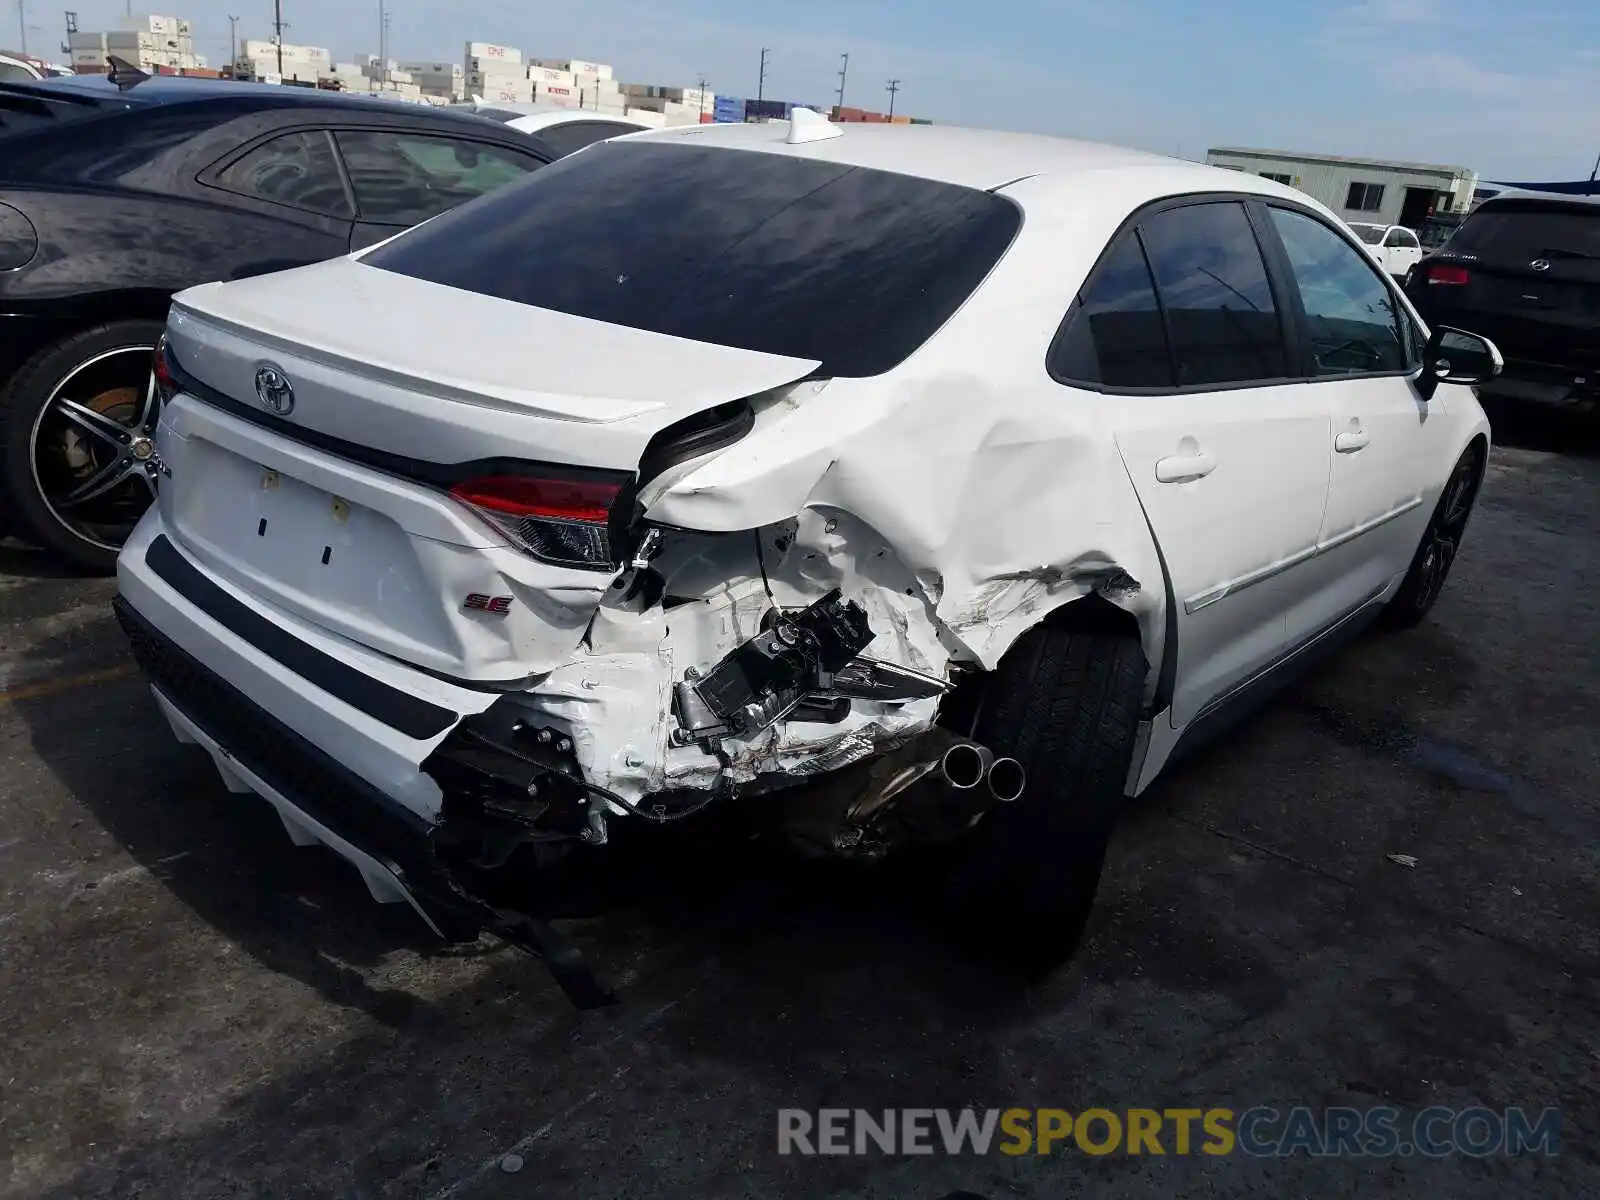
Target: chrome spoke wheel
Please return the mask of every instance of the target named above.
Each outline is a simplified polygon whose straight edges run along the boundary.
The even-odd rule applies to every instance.
[[[33,425],[29,445],[34,487],[50,517],[70,533],[100,549],[114,551],[122,545],[156,494],[158,466],[154,438],[161,403],[150,368],[152,346],[130,345],[104,351],[77,365],[52,387]]]

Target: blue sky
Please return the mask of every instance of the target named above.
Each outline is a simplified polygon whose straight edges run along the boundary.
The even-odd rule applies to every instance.
[[[948,123],[1070,134],[1198,158],[1208,145],[1237,144],[1432,161],[1473,167],[1489,178],[1586,178],[1600,151],[1600,2],[1586,0],[1260,0],[1122,0],[809,0],[788,5],[741,0],[605,0],[533,5],[517,0],[390,0],[392,56],[455,60],[467,38],[516,44],[532,55],[578,57],[613,63],[621,78],[636,82],[691,83],[702,71],[721,94],[754,95],[760,47],[772,48],[766,95],[801,102],[832,102],[840,53],[851,53],[846,103],[883,109],[886,79],[902,80],[897,110]],[[377,0],[283,0],[288,41],[329,46],[340,60],[377,49]],[[226,56],[229,12],[240,16],[240,37],[268,36],[271,0],[187,0],[203,53]],[[31,46],[57,41],[64,0],[28,0]],[[82,28],[110,27],[126,7],[112,0],[76,0]]]

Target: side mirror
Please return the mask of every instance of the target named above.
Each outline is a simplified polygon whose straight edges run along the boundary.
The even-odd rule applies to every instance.
[[[1498,376],[1503,366],[1503,358],[1497,347],[1487,338],[1454,328],[1442,326],[1434,329],[1423,351],[1423,369],[1416,386],[1425,399],[1431,399],[1439,383],[1478,385],[1486,383]]]

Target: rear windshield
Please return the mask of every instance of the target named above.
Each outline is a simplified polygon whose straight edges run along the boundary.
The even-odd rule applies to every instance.
[[[1353,225],[1352,229],[1364,243],[1371,245],[1377,245],[1383,242],[1386,232],[1386,227],[1367,225]]]
[[[522,114],[512,111],[490,108],[477,108],[473,110],[475,115],[499,122],[507,123],[518,118]]]
[[[756,351],[821,361],[823,376],[868,376],[888,371],[922,345],[968,297],[1006,250],[1020,224],[1020,210],[990,193],[913,177],[778,154],[681,145],[602,142],[428,223],[364,256],[366,264],[431,282],[637,329]]]
[[[1522,262],[1565,255],[1583,258],[1600,258],[1600,205],[1561,205],[1533,202],[1529,203],[1509,203],[1481,209],[1468,217],[1450,240],[1449,248],[1452,253],[1478,256],[1485,259]]]

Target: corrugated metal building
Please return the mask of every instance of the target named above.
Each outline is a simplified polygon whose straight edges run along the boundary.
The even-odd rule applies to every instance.
[[[1264,176],[1295,186],[1348,220],[1400,225],[1417,230],[1432,216],[1467,211],[1479,176],[1468,168],[1444,165],[1363,159],[1329,155],[1221,146],[1207,151],[1207,164]]]

